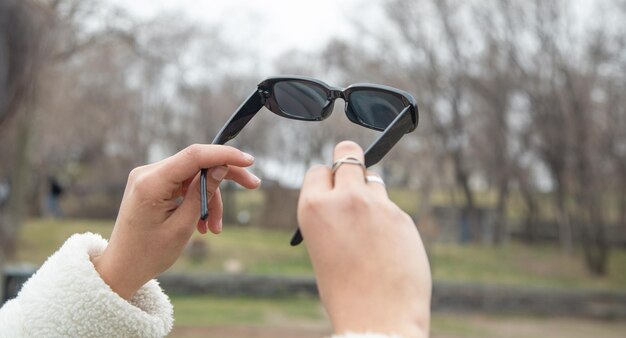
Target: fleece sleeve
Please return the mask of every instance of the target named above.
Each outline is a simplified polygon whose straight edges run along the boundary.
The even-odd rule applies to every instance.
[[[25,284],[16,298],[6,303],[0,310],[0,337],[163,337],[171,331],[173,323],[173,308],[169,299],[162,291],[157,281],[153,280],[144,285],[128,302],[115,293],[101,278],[91,262],[90,258],[101,254],[108,243],[101,236],[90,233],[71,236],[63,246],[46,261],[41,267]]]

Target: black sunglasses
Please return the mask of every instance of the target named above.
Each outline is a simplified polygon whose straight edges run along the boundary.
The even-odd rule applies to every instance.
[[[258,84],[257,88],[236,111],[214,139],[212,144],[224,144],[235,137],[263,106],[280,116],[292,119],[307,121],[321,121],[329,117],[333,110],[335,99],[342,98],[345,102],[345,112],[349,120],[364,127],[385,132],[369,146],[364,155],[365,166],[369,167],[379,162],[400,139],[406,133],[413,131],[418,126],[418,109],[415,99],[407,92],[387,86],[372,84],[354,84],[342,90],[328,85],[321,81],[306,77],[291,76],[287,77],[271,77]],[[207,169],[201,169],[201,219],[206,220],[208,216],[206,185],[206,177]],[[291,246],[302,243],[302,237],[298,228],[291,241]]]

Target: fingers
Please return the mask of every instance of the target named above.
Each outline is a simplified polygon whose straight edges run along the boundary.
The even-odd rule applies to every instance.
[[[208,230],[208,220],[198,219],[198,221],[196,227],[199,233],[204,234],[206,234]]]
[[[324,193],[330,191],[332,188],[332,174],[331,169],[327,167],[322,165],[316,165],[311,168],[306,174],[303,182],[301,192],[301,196],[307,196],[316,195],[319,193]]]
[[[365,181],[363,167],[353,164],[347,163],[342,165],[335,171],[334,182],[334,187],[347,187],[359,185],[363,185]],[[334,162],[349,157],[354,157],[363,163],[364,159],[364,154],[362,148],[354,142],[350,141],[342,141],[335,147],[333,159]]]
[[[208,224],[208,228],[212,233],[217,234],[221,233],[222,229],[223,207],[223,203],[221,197],[221,192],[219,188],[215,192],[214,196],[209,200],[208,210],[209,212]]]
[[[233,166],[229,166],[228,173],[225,178],[232,181],[236,182],[242,186],[249,189],[255,189],[260,186],[261,180],[256,176],[244,168]]]
[[[188,147],[176,154],[160,162],[157,169],[159,175],[170,182],[179,183],[184,181],[190,177],[192,177],[203,168],[209,168],[226,165],[231,165],[239,167],[247,167],[253,164],[254,158],[250,155],[232,147],[219,145],[204,145],[196,144]]]
[[[369,190],[373,191],[376,195],[378,195],[388,197],[386,189],[384,183],[376,182],[370,179],[370,181],[366,184]],[[367,177],[376,178],[380,179],[381,182],[383,181],[382,180],[378,174],[374,172],[368,170],[367,173]]]
[[[332,173],[329,167],[321,165],[317,165],[308,170],[305,176],[298,201],[298,221],[301,225],[300,217],[305,214],[309,214],[319,205],[319,201],[323,200],[332,189]],[[302,231],[306,231],[306,229],[301,229]]]
[[[200,175],[197,173],[192,181],[183,201],[171,217],[178,219],[181,223],[188,224],[196,223],[200,212],[201,203],[200,184]],[[210,168],[207,172],[207,197],[210,201],[215,194],[221,181],[225,178],[230,168],[226,166],[219,166],[214,168]],[[204,225],[197,222],[198,230],[202,233]]]

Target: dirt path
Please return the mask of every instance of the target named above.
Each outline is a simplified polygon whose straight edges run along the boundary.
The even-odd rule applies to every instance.
[[[544,337],[559,338],[587,338],[591,337],[614,338],[621,338],[626,337],[626,322],[597,320],[576,318],[551,318],[510,316],[465,315],[451,314],[436,314],[431,336],[435,338],[474,338],[483,337],[516,338]]]
[[[467,315],[451,314],[434,314],[431,338],[476,338],[480,337],[517,338],[543,337],[562,338],[586,338],[591,337],[614,338],[623,338],[626,331],[626,322],[608,321],[599,321],[586,319],[566,318],[510,317],[502,316]],[[321,322],[304,326],[223,326],[201,327],[175,327],[170,337],[181,338],[209,337],[214,338],[280,338],[284,337],[313,338],[327,337],[332,332],[328,323]]]
[[[199,337],[222,338],[281,338],[283,337],[314,338],[327,337],[331,332],[330,327],[321,328],[283,327],[243,327],[221,326],[215,326],[211,327],[175,327],[170,337],[179,338],[192,338]]]

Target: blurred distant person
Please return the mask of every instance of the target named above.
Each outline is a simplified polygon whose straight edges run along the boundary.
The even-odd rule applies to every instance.
[[[59,218],[63,217],[63,213],[59,203],[61,197],[64,193],[64,189],[59,182],[55,177],[50,176],[48,179],[48,185],[47,210],[48,215],[54,218]]]
[[[9,197],[10,193],[10,185],[8,179],[3,179],[5,180],[0,181],[0,210],[8,204]]]
[[[40,268],[24,285],[17,298],[9,301],[0,310],[0,337],[159,337],[168,335],[173,325],[173,306],[154,278],[169,268],[178,258],[194,231],[218,233],[222,231],[222,206],[219,185],[223,179],[232,180],[249,189],[259,187],[260,180],[245,169],[254,163],[254,157],[233,147],[213,145],[193,145],[162,161],[133,169],[130,174],[110,241],[91,233],[73,235]],[[334,160],[338,165],[336,172],[325,166],[317,166],[309,170],[304,181],[298,205],[298,219],[315,273],[321,298],[338,337],[427,337],[429,332],[430,312],[431,274],[423,245],[412,219],[388,198],[384,184],[364,181],[365,175],[374,175],[362,169],[363,150],[354,142],[342,142],[335,147]],[[31,31],[29,17],[31,2],[26,0],[0,0],[0,123],[16,108],[15,81],[23,78],[21,64],[26,58],[29,35],[22,33]],[[199,220],[200,205],[199,170],[208,167],[207,184],[209,218],[205,221]],[[340,161],[351,156],[353,161]]]

